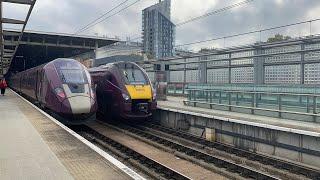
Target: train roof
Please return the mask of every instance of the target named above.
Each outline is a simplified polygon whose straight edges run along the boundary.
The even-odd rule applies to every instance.
[[[59,58],[55,59],[49,62],[44,63],[40,65],[27,69],[16,74],[18,74],[24,72],[29,72],[34,70],[35,69],[42,67],[44,67],[49,64],[61,61],[73,61],[78,62],[77,60],[69,58]]]
[[[97,66],[99,67],[94,67],[89,69],[90,72],[94,72],[105,71],[112,67],[116,65],[126,64],[130,64],[138,66],[136,63],[132,62],[118,61],[119,62],[106,63],[108,64]]]
[[[53,59],[55,60],[51,61],[47,63],[58,61],[66,61],[67,60],[71,61],[75,61],[79,62],[77,60],[69,58],[56,58],[58,59]]]

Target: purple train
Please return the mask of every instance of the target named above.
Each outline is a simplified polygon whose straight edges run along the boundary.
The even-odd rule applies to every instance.
[[[136,64],[131,62],[116,62],[90,69],[89,70],[91,76],[96,87],[98,106],[98,112],[106,116],[120,117],[125,119],[132,120],[134,119],[138,120],[142,120],[147,118],[151,116],[153,111],[156,110],[157,104],[155,91],[152,87],[151,82],[146,73],[143,69]]]
[[[91,120],[95,120],[97,108],[96,98],[95,93],[92,88],[92,84],[90,75],[84,66],[76,60],[60,58],[50,62],[27,70],[16,74],[10,79],[9,84],[11,88],[23,95],[33,102],[48,110],[51,114],[65,124],[77,125]]]

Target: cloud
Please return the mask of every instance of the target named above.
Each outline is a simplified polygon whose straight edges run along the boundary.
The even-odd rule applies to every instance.
[[[256,0],[248,4],[211,16],[202,19],[177,28],[176,33],[176,44],[180,44],[225,36],[265,28],[287,24],[310,19],[319,18],[320,1],[316,0],[310,0],[306,1],[298,0]],[[94,19],[118,4],[124,0],[75,0],[38,0],[28,23],[27,29],[56,32],[73,33]],[[135,37],[141,35],[141,14],[143,9],[158,2],[158,0],[142,0],[135,5],[82,33],[84,34],[91,35],[97,34],[112,37],[117,36],[124,39],[128,36]],[[172,0],[172,4],[171,13],[173,22],[177,23],[232,4],[243,1],[244,0],[232,0],[228,1],[222,0],[203,0],[199,1],[191,0]],[[309,24],[300,26],[283,28],[282,29],[240,37],[193,45],[185,48],[198,49],[202,47],[221,47],[234,45],[251,43],[260,40],[260,36],[264,40],[277,33],[293,36],[305,35],[310,32]],[[4,15],[17,16],[21,17],[23,14],[23,8],[10,8],[4,6]],[[312,32],[320,32],[320,22],[312,22]],[[129,0],[128,5],[136,0]]]
[[[314,10],[315,14],[307,16],[308,12],[316,7],[320,7],[320,2],[315,0],[306,2],[297,0],[283,1],[284,5],[280,5],[276,0],[262,0],[260,1],[254,1],[244,6],[220,14],[214,15],[199,21],[188,24],[178,29],[176,37],[179,39],[179,43],[186,43],[195,41],[221,37],[272,27],[306,20],[310,18],[316,18],[316,10]],[[265,41],[269,37],[279,33],[292,36],[306,35],[306,25],[299,26],[296,26],[283,28],[267,32],[257,33],[234,38],[229,38],[224,41],[220,40],[218,42],[218,47],[237,45],[252,43],[260,40]],[[198,44],[196,45],[191,45],[191,49],[199,49],[203,44]],[[233,1],[229,3],[232,4],[240,1]],[[204,43],[210,47],[210,43]],[[217,43],[217,41],[213,41],[212,44]],[[317,29],[315,25],[314,32]],[[212,8],[213,10],[217,8]]]
[[[201,0],[201,2],[196,2],[193,0],[173,0],[172,3],[171,14],[173,22],[178,23],[186,20],[196,16],[199,16],[209,11],[214,8],[218,5],[219,0]]]

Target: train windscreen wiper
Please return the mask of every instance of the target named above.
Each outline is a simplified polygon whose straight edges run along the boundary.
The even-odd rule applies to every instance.
[[[134,69],[133,67],[131,71],[132,75],[133,81],[136,82],[134,71]]]

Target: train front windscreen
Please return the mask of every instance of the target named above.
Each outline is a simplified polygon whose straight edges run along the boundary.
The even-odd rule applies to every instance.
[[[84,84],[88,83],[87,79],[85,75],[85,74],[82,69],[60,69],[60,74],[59,72],[62,81],[66,84]]]
[[[89,90],[86,87],[89,83],[87,75],[84,69],[81,64],[78,63],[73,61],[59,61],[61,62],[57,62],[56,67],[58,74],[62,82],[62,84],[67,85],[71,93],[87,93],[85,92]]]
[[[126,67],[122,69],[124,78],[127,85],[147,85],[148,83],[148,81],[144,74],[140,69],[134,67],[130,67],[126,68]]]
[[[134,100],[151,100],[152,98],[152,93],[151,86],[149,82],[148,78],[142,70],[135,65],[131,64],[126,64],[120,68],[121,72],[122,72],[125,83],[125,86],[128,92],[131,99]],[[129,98],[124,98],[127,99]]]

